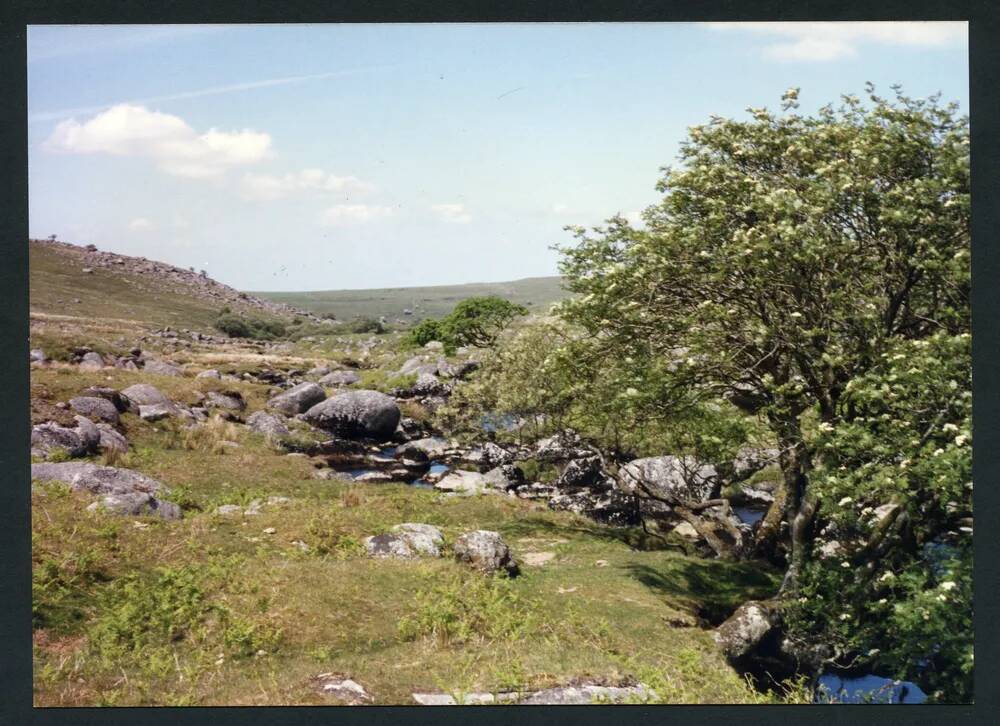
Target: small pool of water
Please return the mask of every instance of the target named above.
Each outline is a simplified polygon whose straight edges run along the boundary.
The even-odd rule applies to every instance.
[[[819,679],[814,700],[819,703],[861,704],[865,703],[882,704],[919,704],[927,701],[927,695],[914,683],[907,681],[898,681],[873,675],[851,676],[844,676],[836,674],[824,674]]]
[[[733,511],[740,520],[743,523],[751,526],[762,519],[766,513],[766,508],[740,507],[733,507]]]
[[[509,431],[514,430],[517,426],[517,417],[511,414],[506,414],[500,415],[491,413],[483,416],[480,421],[480,425],[483,431],[488,432]]]

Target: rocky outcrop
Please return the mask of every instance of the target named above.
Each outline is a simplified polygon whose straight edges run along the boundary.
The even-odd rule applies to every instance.
[[[381,441],[389,440],[394,435],[401,416],[400,410],[394,399],[377,391],[361,390],[340,393],[310,408],[302,417],[310,424],[344,437],[370,439]]]
[[[287,416],[294,416],[305,412],[326,399],[326,392],[317,383],[304,382],[274,397],[268,401],[268,407],[279,411]]]
[[[102,508],[119,514],[134,515],[152,515],[167,519],[178,519],[182,516],[180,508],[175,504],[159,499],[157,495],[165,494],[167,490],[160,482],[133,470],[101,466],[87,463],[64,462],[54,463],[31,464],[31,479],[42,481],[59,481],[69,484],[74,491],[85,491],[100,496],[89,508],[95,509]]]
[[[439,529],[430,525],[418,523],[404,523],[393,527],[391,533],[366,538],[364,542],[366,550],[369,556],[380,558],[412,559],[418,557],[437,557],[441,556],[440,547],[444,541],[443,535]]]
[[[518,574],[518,568],[508,546],[497,531],[477,530],[460,536],[454,543],[453,550],[456,560],[486,574],[491,574],[502,571],[512,576]]]
[[[355,384],[361,382],[361,377],[353,371],[347,370],[339,370],[328,373],[319,379],[319,384],[326,386],[346,386]]]
[[[31,239],[29,244],[56,250],[67,258],[67,264],[98,270],[108,270],[129,275],[136,286],[149,292],[166,289],[209,302],[216,308],[226,305],[235,308],[252,309],[279,316],[287,317],[293,314],[321,324],[329,322],[311,312],[257,297],[222,284],[205,275],[190,269],[180,268],[161,262],[99,250],[91,246],[80,246],[58,241]]]
[[[145,371],[157,375],[177,377],[182,375],[182,370],[178,367],[168,362],[160,360],[146,360],[143,369]]]
[[[435,488],[441,491],[465,495],[472,495],[481,494],[489,485],[485,476],[477,472],[456,470],[449,473],[434,484]]]
[[[105,362],[103,358],[100,354],[91,351],[83,354],[79,364],[80,370],[89,371],[100,370],[105,366]]]
[[[77,426],[71,429],[53,422],[48,422],[33,427],[31,433],[31,455],[46,459],[60,452],[71,457],[79,457],[97,453],[100,447],[101,436],[100,431],[93,422],[81,416],[74,416]]]
[[[153,385],[145,383],[139,383],[128,387],[121,392],[128,400],[137,406],[143,405],[164,404],[172,403],[169,398]]]
[[[691,457],[661,456],[634,460],[622,467],[619,476],[620,485],[623,491],[644,498],[652,498],[661,497],[667,500],[696,503],[710,499],[717,484],[717,472],[713,466],[694,461]]]
[[[268,438],[273,440],[289,435],[290,432],[283,420],[276,415],[263,411],[257,411],[246,419],[247,426],[253,431],[264,435]]]
[[[240,392],[236,391],[208,391],[204,404],[204,408],[218,408],[230,411],[238,412],[246,409],[246,404]]]

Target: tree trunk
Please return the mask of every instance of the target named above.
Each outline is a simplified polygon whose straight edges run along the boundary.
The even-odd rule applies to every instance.
[[[797,416],[781,422],[779,439],[780,443],[779,462],[782,470],[785,493],[785,517],[789,527],[791,554],[788,567],[780,589],[780,595],[792,595],[797,591],[800,575],[808,562],[812,540],[811,534],[813,520],[817,504],[815,498],[808,493],[808,474],[810,467],[810,457],[803,441]]]

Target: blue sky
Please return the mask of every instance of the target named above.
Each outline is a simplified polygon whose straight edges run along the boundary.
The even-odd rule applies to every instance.
[[[850,92],[861,94],[868,79],[884,91],[898,81],[911,96],[939,92],[968,110],[967,36],[965,23],[733,24],[274,25],[242,26],[31,26],[28,33],[30,233],[207,270],[216,279],[247,290],[312,290],[497,281],[557,273],[553,245],[571,241],[564,224],[594,225],[618,212],[631,216],[655,201],[660,167],[672,163],[687,129],[714,114],[741,116],[747,106],[778,107],[783,90],[798,85],[803,112]]]

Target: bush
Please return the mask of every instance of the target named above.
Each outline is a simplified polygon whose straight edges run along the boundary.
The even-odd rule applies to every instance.
[[[385,327],[380,321],[370,317],[358,317],[351,323],[351,332],[356,333],[370,333],[381,334],[385,332]]]
[[[231,337],[264,340],[272,340],[285,336],[287,331],[286,326],[280,320],[263,318],[249,315],[242,316],[224,311],[214,320],[213,327]]]
[[[429,342],[441,339],[442,334],[441,327],[438,321],[431,319],[425,319],[420,322],[410,331],[409,340],[413,345],[422,346]]]
[[[528,314],[526,308],[496,296],[482,296],[465,299],[461,302],[446,316],[439,320],[424,319],[411,330],[408,340],[411,344],[422,346],[433,340],[442,342],[448,351],[460,346],[472,345],[479,347],[490,347],[495,343],[498,337],[515,317]]]

